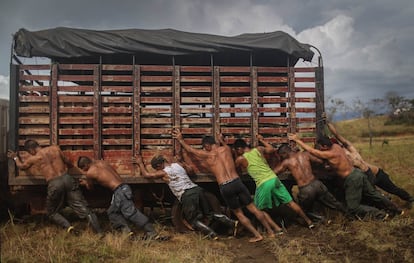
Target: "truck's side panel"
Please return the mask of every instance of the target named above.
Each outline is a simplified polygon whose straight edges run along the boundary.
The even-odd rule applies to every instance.
[[[180,151],[180,146],[171,138],[171,128],[180,127],[188,144],[199,145],[203,136],[222,134],[228,137],[231,144],[237,136],[245,138],[255,146],[257,141],[254,135],[260,133],[271,143],[286,142],[286,132],[296,131],[306,134],[305,140],[311,142],[315,139],[318,102],[318,96],[316,68],[270,67],[187,66],[81,64],[54,64],[50,65],[28,65],[16,66],[16,106],[10,115],[16,117],[16,135],[11,137],[11,144],[21,149],[26,139],[35,139],[42,145],[58,144],[74,163],[81,154],[95,158],[108,160],[129,183],[148,183],[132,164],[131,157],[139,153],[148,161],[155,154],[162,153],[170,156]],[[14,185],[38,185],[41,180],[27,179],[24,172],[9,170],[9,184]],[[207,172],[194,162],[196,170],[201,174]],[[212,181],[207,177],[200,176],[198,181]],[[36,176],[36,167],[28,171]],[[72,169],[72,173],[77,173],[76,169]],[[33,74],[26,74],[29,69]]]

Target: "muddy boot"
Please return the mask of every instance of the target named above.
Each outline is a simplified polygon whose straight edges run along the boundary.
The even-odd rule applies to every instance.
[[[236,236],[237,232],[238,221],[237,220],[233,220],[226,216],[227,215],[215,213],[214,212],[213,217],[214,219],[223,224],[227,226],[232,228],[233,234],[233,236]]]
[[[208,237],[206,238],[217,240],[218,238],[218,237],[214,230],[200,221],[196,220],[193,225],[194,229],[195,229],[201,232],[205,235]]]

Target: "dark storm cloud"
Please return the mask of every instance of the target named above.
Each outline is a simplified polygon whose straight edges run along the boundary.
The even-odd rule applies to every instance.
[[[414,63],[412,47],[414,46],[414,29],[413,25],[414,7],[411,0],[381,0],[371,1],[349,0],[296,0],[284,1],[262,0],[155,0],[147,1],[127,0],[121,1],[75,0],[69,1],[47,0],[30,1],[16,0],[2,0],[0,6],[0,77],[0,96],[5,97],[8,91],[7,85],[12,34],[22,27],[31,30],[37,30],[61,26],[100,29],[143,28],[149,29],[172,28],[186,31],[227,35],[234,35],[247,32],[268,32],[278,30],[283,30],[302,41],[317,46],[322,52],[325,64],[326,95],[339,95],[344,98],[351,99],[360,96],[368,98],[378,98],[390,90],[395,90],[401,95],[413,98],[413,81]]]

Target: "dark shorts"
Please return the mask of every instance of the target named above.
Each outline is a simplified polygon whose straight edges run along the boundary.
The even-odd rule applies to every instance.
[[[235,209],[242,208],[248,205],[253,202],[253,200],[249,191],[245,185],[243,183],[240,178],[237,178],[229,182],[219,185],[221,195],[229,208],[234,210]]]

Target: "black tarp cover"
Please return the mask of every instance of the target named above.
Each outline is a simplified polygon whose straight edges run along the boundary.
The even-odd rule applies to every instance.
[[[286,33],[281,31],[266,33],[252,33],[229,37],[216,35],[184,32],[171,29],[151,30],[138,29],[110,30],[101,31],[60,27],[32,32],[21,28],[14,36],[14,48],[16,55],[24,57],[45,57],[57,60],[102,56],[133,55],[137,54],[177,56],[204,54],[223,54],[231,52],[236,53],[274,52],[287,56],[295,64],[300,57],[306,61],[311,61],[314,54],[310,49],[310,45],[301,43]]]

